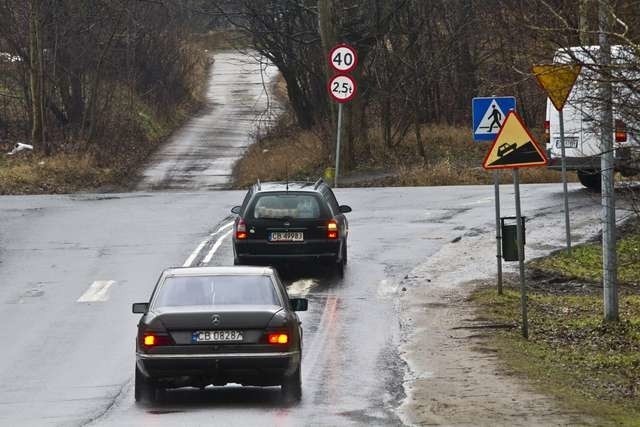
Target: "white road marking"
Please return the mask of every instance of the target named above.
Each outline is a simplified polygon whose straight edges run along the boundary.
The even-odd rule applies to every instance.
[[[216,252],[222,244],[225,238],[226,238],[230,235],[233,230],[229,230],[224,234],[218,238],[218,239],[214,244],[209,252],[206,256],[201,263],[201,265],[207,265],[211,260]]]
[[[201,242],[183,264],[183,267],[190,267],[193,262],[203,248],[208,243],[209,239],[206,239]]]
[[[94,281],[85,292],[76,302],[106,302],[109,298],[108,292],[111,286],[115,284],[116,282],[112,280],[106,281]]]
[[[209,238],[201,242],[185,261],[182,267],[190,267],[199,254],[209,241],[211,237],[212,237],[219,233],[223,230],[232,226],[235,223],[232,221],[220,226],[215,232],[211,233]]]

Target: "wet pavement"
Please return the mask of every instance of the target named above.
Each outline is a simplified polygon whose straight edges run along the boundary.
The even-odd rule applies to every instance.
[[[137,316],[130,313],[131,302],[146,301],[162,268],[183,265],[231,265],[232,253],[228,230],[230,208],[240,202],[244,193],[233,191],[189,192],[164,192],[99,195],[2,197],[0,205],[0,233],[3,243],[0,253],[0,339],[4,344],[0,353],[0,425],[295,425],[401,425],[397,410],[405,395],[407,368],[399,352],[402,338],[403,284],[426,260],[438,260],[429,267],[453,273],[463,258],[488,270],[496,259],[491,249],[462,254],[453,250],[452,240],[482,239],[490,248],[493,241],[492,186],[366,189],[337,189],[338,201],[352,206],[349,263],[343,280],[316,268],[296,268],[284,274],[291,293],[310,298],[310,311],[301,314],[305,335],[303,358],[303,399],[298,405],[284,406],[277,388],[236,388],[181,389],[167,392],[158,404],[137,405],[133,398],[134,341]],[[523,210],[530,216],[528,246],[540,251],[561,246],[562,228],[560,185],[528,185],[523,187]],[[589,215],[598,213],[598,198],[572,185],[572,205]],[[91,294],[91,287],[98,281],[104,288],[101,294]],[[413,281],[411,286],[438,286],[442,284]],[[591,225],[577,226],[576,233],[589,232]],[[504,198],[508,200],[509,187],[504,188]],[[504,214],[510,214],[507,200]]]
[[[255,135],[270,126],[280,113],[282,107],[270,93],[278,70],[252,51],[246,54],[236,51],[229,51],[214,54],[207,87],[206,105],[201,112],[173,135],[168,142],[154,154],[143,172],[138,186],[138,190],[209,190],[229,187],[233,164],[239,159],[250,144],[254,142]]]

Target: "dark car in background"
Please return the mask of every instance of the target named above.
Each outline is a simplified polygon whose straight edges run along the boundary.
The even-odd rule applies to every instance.
[[[275,270],[268,267],[231,267],[176,268],[165,270],[160,277],[149,302],[133,304],[133,312],[141,314],[136,342],[135,401],[146,399],[154,401],[161,390],[189,386],[204,388],[209,385],[221,386],[232,383],[250,386],[281,386],[286,401],[298,401],[301,397],[301,370],[302,336],[301,322],[295,312],[307,310],[307,299],[290,299]]]
[[[334,266],[339,274],[343,274],[347,258],[348,222],[344,214],[352,211],[349,206],[339,205],[333,191],[321,178],[315,182],[280,182],[256,183],[248,191],[241,206],[235,206],[231,211],[238,215],[234,224],[233,240],[234,264],[239,265],[265,263],[269,264],[294,260],[320,260]]]

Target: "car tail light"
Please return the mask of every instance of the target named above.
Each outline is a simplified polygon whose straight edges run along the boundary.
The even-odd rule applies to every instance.
[[[242,218],[238,218],[236,226],[236,239],[240,240],[247,239],[248,236],[246,228],[246,224]]]
[[[622,121],[622,120],[619,119],[615,120],[615,142],[626,142],[627,140],[626,124]]]
[[[327,238],[330,239],[338,239],[339,235],[338,225],[336,221],[334,220],[330,220],[327,224]]]
[[[287,333],[279,332],[277,333],[269,333],[267,336],[267,342],[270,344],[287,344],[289,341],[289,337]]]
[[[160,346],[172,345],[173,343],[172,339],[168,335],[150,332],[145,332],[142,337],[142,343],[145,348],[149,348],[153,347]]]
[[[549,120],[545,120],[544,123],[544,139],[545,143],[549,143],[550,141],[550,122]]]

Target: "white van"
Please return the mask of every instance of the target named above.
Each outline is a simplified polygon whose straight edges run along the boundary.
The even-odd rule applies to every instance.
[[[578,178],[585,187],[596,190],[601,189],[600,136],[600,112],[598,74],[592,65],[597,61],[599,46],[584,46],[559,49],[554,56],[554,63],[579,63],[584,66],[563,109],[564,121],[565,147],[567,170],[577,171]],[[640,120],[638,116],[638,108],[640,104],[640,62],[630,49],[616,44],[612,48],[613,80],[614,129],[615,171],[625,176],[640,174]],[[550,169],[561,170],[561,151],[558,112],[548,98],[547,100],[545,131]]]

